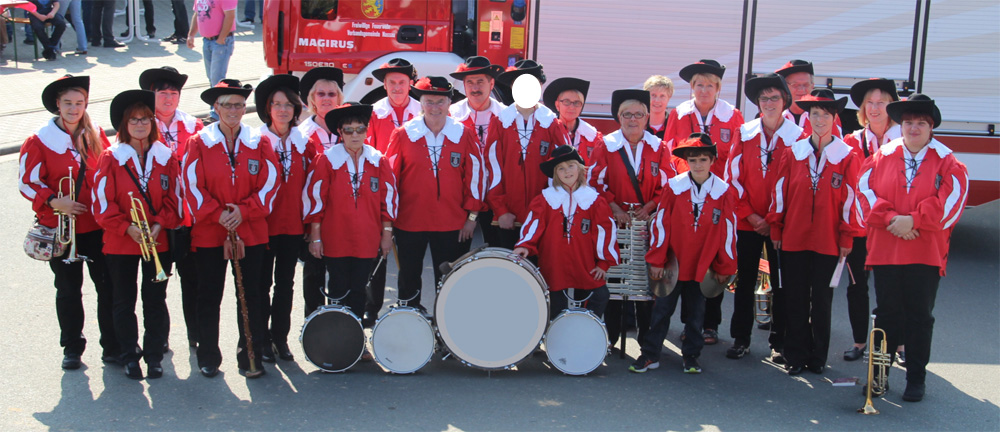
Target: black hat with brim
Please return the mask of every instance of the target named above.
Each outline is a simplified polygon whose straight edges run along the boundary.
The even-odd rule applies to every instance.
[[[685,66],[680,70],[679,75],[683,80],[690,83],[694,75],[701,73],[716,75],[721,79],[724,75],[726,67],[715,60],[707,59],[703,59],[698,62]]]
[[[482,56],[473,56],[466,59],[464,63],[459,65],[455,71],[449,75],[458,80],[463,80],[466,76],[481,74],[486,75],[490,77],[495,78],[504,71],[502,67],[498,65],[491,64],[490,60]]]
[[[49,112],[54,114],[58,113],[58,106],[57,99],[60,92],[69,88],[82,88],[89,93],[90,76],[78,76],[66,75],[49,84],[43,89],[41,97],[44,106]]]
[[[341,119],[352,117],[361,118],[366,126],[369,124],[373,109],[372,105],[355,102],[348,102],[336,108],[327,113],[324,118],[326,124],[331,130],[335,130],[339,128]]]
[[[812,63],[804,60],[796,59],[790,61],[775,71],[775,73],[787,78],[791,74],[801,72],[806,72],[814,76],[814,69]]]
[[[142,103],[148,107],[150,111],[155,113],[155,93],[148,90],[127,90],[120,93],[113,98],[110,107],[110,115],[111,125],[115,130],[119,130],[122,125],[124,114],[130,107],[138,103]]]
[[[414,66],[407,60],[400,58],[393,58],[386,63],[380,66],[379,68],[372,71],[372,76],[379,80],[380,82],[384,82],[385,76],[390,73],[400,73],[410,77],[411,80],[415,78],[415,73]]]
[[[717,156],[717,147],[712,141],[710,135],[700,132],[696,132],[691,134],[688,138],[680,142],[672,151],[673,155],[680,158],[685,158],[689,151],[698,150],[708,150]]]
[[[611,113],[616,122],[620,122],[618,115],[619,109],[622,103],[629,100],[637,100],[645,106],[649,111],[651,97],[649,91],[637,89],[622,89],[613,91],[611,105]]]
[[[504,84],[509,87],[513,85],[514,81],[520,76],[526,74],[530,74],[534,76],[543,84],[546,82],[546,78],[543,72],[543,66],[539,64],[535,61],[530,59],[525,59],[518,61],[514,66],[506,68],[506,71],[497,76],[496,81]]]
[[[941,113],[934,100],[928,96],[920,93],[914,93],[906,100],[889,103],[886,108],[887,113],[891,119],[897,123],[901,124],[903,115],[909,113],[927,114],[931,117],[934,123],[934,128],[940,127],[942,120]]]
[[[227,95],[239,95],[247,99],[254,88],[249,84],[242,84],[239,80],[233,79],[223,79],[215,86],[207,89],[201,93],[201,98],[206,104],[213,105],[220,96]]]
[[[429,76],[420,79],[411,86],[411,94],[413,94],[418,101],[420,97],[424,95],[445,96],[453,98],[455,93],[453,86],[449,80],[443,77],[437,76]]]
[[[813,90],[810,95],[806,96],[802,99],[794,102],[798,107],[804,111],[808,112],[813,107],[832,107],[838,115],[845,108],[848,101],[848,97],[843,97],[839,99],[834,99],[835,96],[831,90],[825,88]]]
[[[164,66],[159,68],[149,69],[142,72],[139,77],[139,84],[141,89],[146,90],[152,90],[153,85],[158,82],[169,82],[176,86],[178,90],[182,89],[188,79],[188,75],[184,74],[180,74],[178,70],[169,66]]]
[[[300,82],[299,78],[293,75],[287,74],[280,74],[278,75],[272,75],[259,83],[254,94],[258,117],[265,122],[269,122],[269,116],[267,103],[273,93],[283,88],[294,92],[298,91]]]
[[[851,100],[859,109],[864,102],[865,97],[869,90],[874,89],[878,89],[887,94],[891,97],[892,101],[898,101],[899,99],[894,80],[882,78],[873,78],[866,80],[857,82],[851,87],[850,94]]]
[[[344,84],[344,74],[341,69],[333,67],[317,67],[306,72],[299,81],[299,94],[302,99],[307,99],[310,91],[317,81],[322,80],[326,80],[336,82],[341,90],[343,90]]]
[[[791,94],[784,77],[775,73],[771,73],[760,76],[751,78],[745,83],[745,93],[748,100],[759,106],[759,98],[762,91],[769,88],[774,88],[784,92],[783,96],[784,100],[784,104],[783,109],[788,109],[791,105]]]
[[[548,84],[543,93],[542,98],[544,105],[553,111],[557,112],[555,104],[560,94],[568,90],[576,90],[581,92],[585,103],[589,91],[590,81],[568,77],[563,77],[555,80]]]
[[[563,162],[574,160],[585,165],[583,158],[580,155],[572,146],[565,145],[557,147],[552,151],[550,159],[544,162],[539,165],[541,170],[547,177],[552,178],[554,174],[554,170],[557,165]]]

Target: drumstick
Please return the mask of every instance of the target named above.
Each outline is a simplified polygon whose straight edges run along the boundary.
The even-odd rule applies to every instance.
[[[836,266],[830,282],[830,288],[836,288],[839,284],[845,265],[846,257],[840,257]]]

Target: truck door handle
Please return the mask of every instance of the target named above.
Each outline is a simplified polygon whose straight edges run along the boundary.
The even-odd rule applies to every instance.
[[[409,44],[419,44],[423,43],[424,35],[424,30],[423,26],[415,25],[404,25],[398,30],[396,38],[397,42]]]

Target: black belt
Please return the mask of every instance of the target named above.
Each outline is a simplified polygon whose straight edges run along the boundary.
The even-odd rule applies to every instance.
[[[216,41],[218,37],[218,35],[211,37],[205,37],[206,40],[212,41]]]

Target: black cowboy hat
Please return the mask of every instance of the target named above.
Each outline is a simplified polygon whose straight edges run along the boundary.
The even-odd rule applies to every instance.
[[[389,73],[401,73],[415,80],[415,70],[413,65],[405,59],[399,58],[393,58],[386,63],[380,66],[379,68],[372,71],[372,76],[382,82],[384,82],[385,75]]]
[[[201,99],[210,105],[214,104],[217,99],[221,96],[231,94],[242,96],[247,99],[254,88],[249,84],[242,84],[239,80],[233,79],[223,79],[213,87],[204,90],[201,94]]]
[[[788,75],[800,72],[806,72],[813,76],[814,74],[813,63],[804,60],[796,59],[788,62],[784,65],[778,68],[775,73],[787,78]]]
[[[450,98],[454,97],[454,88],[450,81],[443,77],[437,76],[429,76],[420,79],[411,86],[411,93],[414,94],[417,99],[424,95],[429,95],[446,96]]]
[[[936,128],[940,126],[942,121],[941,113],[934,100],[928,96],[920,93],[910,95],[906,101],[898,101],[889,103],[886,108],[887,113],[891,119],[897,123],[902,123],[902,115],[908,113],[917,113],[930,115],[934,123],[933,127]]]
[[[589,89],[590,81],[568,77],[563,77],[555,80],[548,84],[543,93],[542,97],[544,105],[553,111],[557,111],[555,103],[560,94],[568,90],[577,90],[581,92],[585,102]]]
[[[695,74],[704,73],[715,75],[721,79],[724,75],[726,67],[715,60],[707,59],[703,59],[698,62],[686,66],[681,69],[679,73],[680,77],[686,82],[690,82]]]
[[[616,122],[620,122],[618,116],[618,112],[621,104],[628,100],[637,100],[645,106],[649,111],[651,95],[649,91],[637,89],[623,89],[613,91],[612,95],[611,110],[612,116]]]
[[[841,113],[846,106],[848,99],[846,96],[836,100],[834,93],[828,89],[824,88],[822,89],[816,89],[802,99],[794,102],[799,108],[807,112],[814,106],[825,106],[834,108],[836,113]]]
[[[265,122],[269,122],[269,107],[267,106],[268,100],[272,94],[282,88],[285,88],[293,92],[298,91],[300,82],[299,78],[293,75],[287,74],[280,74],[278,75],[272,75],[259,83],[254,94],[258,117]]]
[[[58,112],[57,99],[58,95],[62,90],[70,88],[79,87],[83,88],[89,93],[90,76],[73,76],[68,74],[48,84],[43,90],[41,96],[44,107],[51,113],[55,114]]]
[[[784,77],[775,73],[770,73],[748,79],[745,85],[745,92],[747,99],[754,104],[759,106],[758,98],[764,89],[772,88],[776,88],[784,92],[783,97],[785,98],[783,109],[788,109],[792,103],[791,98],[791,94]]]
[[[466,59],[464,63],[459,65],[455,71],[449,75],[458,80],[463,80],[466,76],[479,74],[483,74],[495,78],[503,72],[502,66],[492,64],[488,58],[481,56],[471,56]]]
[[[364,104],[357,102],[346,102],[346,103],[330,111],[325,115],[324,119],[327,126],[334,130],[340,127],[340,120],[349,117],[356,117],[361,118],[366,126],[369,124],[373,108],[371,104]]]
[[[113,98],[110,107],[110,117],[112,126],[116,131],[122,126],[123,118],[127,109],[137,103],[141,103],[147,106],[151,112],[155,112],[155,93],[148,90],[127,90],[120,93]]]
[[[538,165],[545,176],[552,178],[554,174],[554,170],[557,165],[563,162],[574,160],[584,165],[584,160],[577,151],[571,146],[566,145],[557,147],[552,151],[550,159]]]
[[[169,66],[163,66],[159,68],[149,69],[142,72],[139,77],[139,85],[142,90],[151,90],[153,85],[158,82],[169,82],[175,85],[178,89],[182,89],[188,79],[188,75],[180,74],[178,70]]]
[[[899,99],[894,80],[882,78],[871,78],[867,80],[856,82],[851,88],[850,94],[851,100],[859,109],[864,102],[864,99],[868,91],[876,88],[889,95],[893,101],[898,101]]]
[[[673,155],[680,158],[685,158],[689,150],[710,150],[713,154],[717,155],[717,146],[713,143],[710,135],[700,132],[696,132],[691,134],[688,138],[680,142],[672,151]]]
[[[515,65],[507,68],[505,71],[496,77],[497,81],[509,87],[512,86],[514,81],[520,76],[526,74],[530,74],[534,76],[543,84],[547,81],[543,71],[543,66],[535,61],[530,59],[524,59],[515,63]]]
[[[326,80],[336,82],[341,90],[344,88],[344,74],[341,69],[333,67],[316,67],[306,72],[301,78],[299,82],[299,94],[302,99],[307,99],[308,95],[312,88],[318,80]]]

